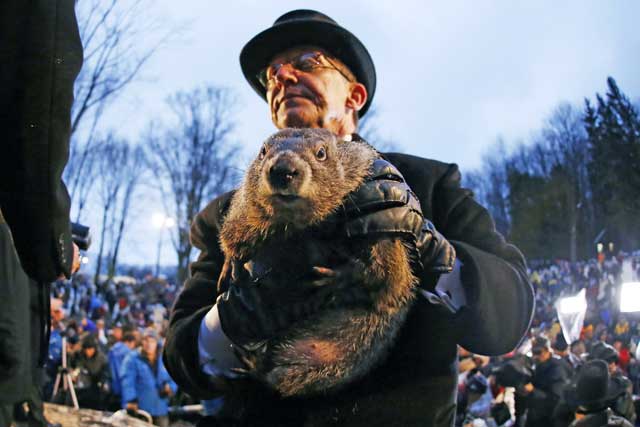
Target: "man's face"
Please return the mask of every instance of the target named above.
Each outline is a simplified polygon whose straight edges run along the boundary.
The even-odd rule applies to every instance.
[[[535,350],[534,350],[532,354],[534,360],[536,364],[544,363],[545,362],[551,358],[551,353],[548,349],[544,348],[540,348]]]
[[[345,120],[352,120],[353,109],[347,105],[353,83],[347,80],[344,74],[349,75],[345,67],[337,60],[319,48],[311,46],[301,46],[289,49],[275,56],[270,63],[276,71],[270,74],[267,86],[267,100],[270,108],[272,121],[278,128],[295,127],[327,128],[337,133]],[[308,54],[316,59],[321,66],[305,71],[296,68],[290,63]]]
[[[581,356],[586,350],[585,346],[583,343],[579,343],[573,347],[572,352],[577,356]]]

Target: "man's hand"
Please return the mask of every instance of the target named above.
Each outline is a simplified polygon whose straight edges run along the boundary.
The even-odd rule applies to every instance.
[[[73,257],[71,269],[71,274],[72,274],[76,273],[79,269],[81,265],[80,255],[79,248],[74,242],[73,245]],[[67,279],[64,274],[61,274],[58,278],[58,280],[63,280]]]
[[[361,287],[347,286],[361,275],[364,267],[360,262],[353,261],[332,268],[325,266],[314,267],[305,278],[296,283],[295,287],[284,289],[268,274],[258,279],[252,279],[247,271],[243,268],[235,266],[228,290],[219,296],[216,303],[221,326],[225,334],[233,343],[246,349],[257,348],[296,322],[309,317],[325,308],[338,304],[342,306],[367,303],[369,296]]]
[[[417,243],[417,248],[420,254],[420,259],[422,263],[424,273],[448,273],[452,271],[455,263],[456,255],[454,247],[436,230],[434,225],[426,217],[423,221],[423,226],[421,232],[418,236]]]
[[[173,394],[173,392],[171,388],[168,383],[164,383],[164,385],[161,391],[160,390],[160,395],[161,397],[170,398]]]
[[[535,388],[532,383],[527,383],[527,384],[516,387],[516,393],[522,396],[526,396],[533,392]]]
[[[377,160],[372,167],[372,176],[350,195],[345,203],[343,213],[347,218],[345,230],[349,236],[370,236],[381,235],[402,237],[414,241],[419,252],[423,273],[447,273],[452,271],[456,256],[454,248],[436,229],[432,222],[423,216],[419,200],[410,188],[399,171],[391,164],[383,160]]]
[[[79,269],[81,265],[79,248],[74,242],[73,244],[73,258],[71,270],[71,274],[72,274],[76,273]]]

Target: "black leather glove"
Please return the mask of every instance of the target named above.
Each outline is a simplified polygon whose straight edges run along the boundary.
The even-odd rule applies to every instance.
[[[425,217],[421,231],[417,238],[417,248],[420,255],[420,262],[422,263],[423,273],[448,273],[452,271],[455,263],[456,255],[454,247],[436,230],[434,225]]]
[[[273,284],[269,283],[268,277],[257,280],[250,277],[247,271],[238,264],[234,264],[232,276],[226,290],[217,299],[216,304],[222,329],[226,336],[235,344],[244,348],[250,349],[259,347],[267,340],[275,336],[277,332],[287,326],[290,322],[287,318],[288,311],[284,309],[275,292]]]
[[[346,218],[344,225],[346,234],[351,237],[364,236],[372,237],[377,235],[403,238],[416,248],[417,274],[440,274],[452,271],[456,256],[454,247],[440,234],[429,220],[423,217],[418,198],[409,187],[401,173],[390,163],[382,159],[374,161],[371,177],[346,200],[343,209],[339,214]]]
[[[264,269],[254,263],[234,264],[227,290],[219,296],[216,303],[221,326],[226,336],[236,345],[246,350],[254,351],[264,346],[266,341],[286,330],[295,322],[305,319],[325,309],[332,307],[370,303],[370,297],[364,288],[351,286],[365,269],[361,262],[350,261],[340,265],[331,267],[321,266],[314,267],[305,277],[296,280],[295,286],[282,286],[277,276],[268,269]]]

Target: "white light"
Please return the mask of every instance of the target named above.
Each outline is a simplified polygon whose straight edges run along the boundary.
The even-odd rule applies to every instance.
[[[626,282],[621,285],[620,298],[620,312],[636,312],[640,311],[640,282]]]
[[[581,291],[580,293],[572,297],[566,297],[559,300],[558,307],[558,311],[563,314],[567,314],[578,313],[585,311],[587,307],[587,305],[585,297],[584,292]]]
[[[157,228],[161,228],[163,226],[165,219],[165,215],[161,213],[154,213],[151,218],[153,226]]]
[[[167,216],[162,213],[157,212],[153,214],[151,219],[152,225],[156,228],[172,228],[175,224],[175,220],[172,218]]]
[[[89,258],[85,256],[83,257],[81,257],[81,263],[84,264],[88,264],[89,262]]]

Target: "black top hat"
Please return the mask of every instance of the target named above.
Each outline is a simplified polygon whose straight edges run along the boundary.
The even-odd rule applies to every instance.
[[[333,19],[317,11],[300,9],[289,12],[281,16],[274,22],[273,26],[263,31],[254,37],[245,45],[240,54],[240,61],[243,74],[253,88],[262,98],[266,99],[266,90],[259,81],[258,74],[269,62],[276,55],[287,49],[302,45],[313,45],[323,48],[346,64],[359,82],[367,88],[368,98],[364,106],[358,113],[361,118],[368,109],[374,96],[376,85],[376,78],[375,69],[371,56],[361,41],[350,32],[336,23]]]
[[[619,354],[617,350],[612,346],[602,341],[597,341],[599,342],[594,343],[588,355],[588,360],[602,360],[608,363],[617,362],[619,358]]]
[[[606,408],[609,400],[611,399],[609,387],[610,378],[607,364],[601,360],[592,360],[583,365],[577,377],[575,385],[575,403],[578,407],[579,411],[586,413],[598,411]]]

